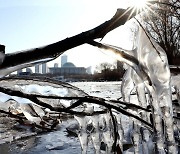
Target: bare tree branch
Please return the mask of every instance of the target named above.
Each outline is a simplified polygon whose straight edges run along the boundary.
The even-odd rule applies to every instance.
[[[68,113],[74,115],[79,115],[83,116],[88,115],[92,115],[91,113],[84,112],[80,112],[72,110],[70,110],[78,106],[83,104],[85,102],[101,105],[107,108],[111,108],[114,109],[119,112],[128,116],[130,116],[138,120],[139,120],[145,124],[149,127],[152,128],[152,125],[145,121],[139,117],[135,115],[131,114],[133,113],[128,112],[115,104],[111,103],[110,102],[106,103],[107,101],[103,99],[89,96],[90,97],[84,97],[80,99],[76,102],[71,105],[70,107],[64,108],[57,107],[53,107],[50,105],[41,101],[37,98],[33,96],[30,94],[26,94],[22,92],[15,90],[13,90],[5,88],[0,87],[0,91],[9,95],[17,96],[19,97],[26,98],[39,105],[43,107],[48,108],[52,111]],[[101,114],[102,114],[108,111],[97,111],[92,114],[94,115]]]
[[[125,110],[114,104],[109,102],[107,104],[106,101],[102,101],[105,99],[100,98],[100,99],[96,97],[88,96],[86,97],[85,97],[82,99],[81,99],[78,101],[72,104],[70,107],[66,108],[68,110],[72,109],[80,105],[84,102],[87,102],[95,104],[101,105],[109,109],[110,108],[115,110],[123,114],[134,118],[142,122],[151,128],[152,128],[152,125],[145,121],[139,117],[135,115],[131,114],[133,113],[128,112]]]
[[[132,8],[128,8],[127,10],[123,9],[118,9],[116,13],[111,19],[96,27],[92,29],[85,32],[83,32],[79,34],[52,44],[39,48],[32,49],[25,51],[17,52],[10,54],[6,54],[5,58],[3,62],[0,66],[0,69],[3,69],[27,63],[27,64],[33,61],[37,61],[42,59],[51,58],[55,58],[67,50],[83,44],[95,39],[99,38],[103,38],[108,32],[116,28],[121,25],[122,25],[129,19],[135,16],[135,13],[130,13],[132,12]]]

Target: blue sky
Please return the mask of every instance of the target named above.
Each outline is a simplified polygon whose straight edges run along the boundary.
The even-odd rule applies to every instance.
[[[8,53],[28,49],[43,46],[72,36],[95,27],[109,19],[115,14],[117,8],[123,8],[127,7],[127,0],[110,0],[112,1],[96,0],[87,1],[83,0],[27,0],[0,0],[0,44],[4,44],[6,47],[6,53]],[[111,62],[114,60],[109,57],[105,55],[98,49],[89,45],[83,45],[65,52],[68,56],[68,61],[72,62],[77,66],[94,66],[102,62]],[[120,31],[118,32],[111,32],[114,33],[114,38],[110,33],[110,37],[105,38],[105,40],[112,42],[113,38],[118,43],[123,45],[127,44],[129,33],[122,27],[115,31]],[[52,67],[54,62],[60,62],[60,57],[53,62],[48,65]]]

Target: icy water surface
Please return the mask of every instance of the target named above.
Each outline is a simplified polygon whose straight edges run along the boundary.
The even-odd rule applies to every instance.
[[[56,131],[51,132],[26,138],[27,139],[20,139],[16,141],[9,143],[1,144],[0,147],[0,154],[16,154],[14,153],[21,154],[60,154],[58,153],[65,154],[77,154],[81,153],[81,149],[80,144],[77,137],[73,136],[69,136],[66,130],[66,126],[72,123],[73,119],[68,119],[70,120],[63,121],[59,129]],[[76,82],[71,84],[78,87],[83,90],[90,95],[94,96],[101,97],[108,99],[116,99],[120,97],[121,97],[120,90],[120,86],[121,82]],[[94,153],[91,145],[88,150],[88,154],[90,154]],[[11,136],[11,133],[15,134],[20,132],[16,132],[9,130],[7,136]],[[128,126],[127,124],[126,117],[125,117],[123,122],[126,123],[124,126],[126,130]]]
[[[68,135],[66,131],[66,124],[67,126],[70,121],[66,121],[64,122],[63,122],[60,129],[56,131],[44,134],[31,137],[27,138],[28,139],[23,139],[10,143],[1,145],[0,148],[0,154],[51,154],[60,154],[58,153],[67,154],[71,154],[69,153],[76,154],[81,153],[80,145],[78,141],[78,138],[69,136]]]
[[[76,82],[71,84],[77,87],[78,87],[83,90],[87,93],[92,96],[103,97],[101,98],[112,99],[116,99],[120,97],[121,97],[120,86],[121,82]]]

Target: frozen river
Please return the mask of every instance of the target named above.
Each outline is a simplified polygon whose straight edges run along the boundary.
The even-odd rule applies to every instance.
[[[73,119],[70,119],[63,121],[58,130],[52,132],[39,135],[32,136],[25,139],[21,139],[10,143],[1,144],[0,147],[0,154],[34,154],[34,153],[39,154],[55,154],[59,153],[64,154],[77,154],[81,153],[80,142],[79,144],[78,138],[73,136],[69,136],[66,130],[66,126],[67,126],[74,121]],[[117,99],[121,97],[120,88],[120,86],[121,82],[76,82],[71,84],[83,90],[90,95],[93,96],[101,97],[107,99]],[[6,135],[10,137],[15,134],[17,137],[19,132],[15,130],[11,131],[10,129],[7,129]],[[125,117],[123,122],[126,123],[123,127],[128,127],[127,121],[126,117]],[[90,146],[89,150],[88,150],[90,154],[93,153],[92,146]],[[21,133],[24,131],[22,128]]]

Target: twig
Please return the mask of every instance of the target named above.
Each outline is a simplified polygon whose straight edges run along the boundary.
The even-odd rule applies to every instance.
[[[68,113],[74,115],[79,115],[83,116],[88,115],[92,115],[91,113],[81,112],[76,111],[72,110],[71,109],[76,107],[80,105],[85,102],[93,103],[96,104],[104,106],[107,108],[111,108],[117,110],[119,112],[120,112],[125,115],[130,116],[142,122],[151,128],[152,128],[152,125],[144,120],[137,116],[132,114],[133,113],[128,112],[120,107],[115,105],[111,103],[110,102],[106,103],[107,101],[103,99],[100,99],[95,97],[87,96],[89,97],[84,97],[80,99],[76,102],[74,103],[69,107],[65,108],[53,107],[50,105],[41,101],[37,98],[33,96],[30,94],[26,94],[22,92],[15,90],[13,90],[5,88],[0,87],[0,91],[5,93],[9,95],[12,95],[26,98],[39,105],[46,108],[49,108],[51,111],[62,112]],[[93,115],[100,114],[102,114],[106,112],[107,111],[97,111],[93,113]]]
[[[0,87],[0,91],[9,95],[17,96],[19,97],[26,98],[30,100],[36,104],[37,104],[43,107],[48,108],[52,111],[61,112],[70,113],[68,114],[77,115],[83,116],[87,115],[90,115],[90,113],[82,112],[75,111],[64,108],[57,107],[53,107],[50,105],[41,101],[37,98],[33,96],[30,94],[26,94],[20,91],[8,89],[9,88],[4,88]],[[93,115],[102,114],[108,112],[105,110],[101,111],[97,111],[93,113]]]
[[[96,104],[104,106],[104,107],[114,109],[119,112],[123,114],[134,118],[140,121],[145,124],[151,128],[152,128],[152,125],[146,121],[137,116],[132,114],[133,113],[128,112],[120,107],[115,105],[111,103],[110,102],[106,103],[108,101],[105,101],[105,100],[94,97],[90,96],[86,96],[88,97],[85,97],[72,104],[71,106],[66,109],[69,110],[78,106],[85,102],[93,103]]]
[[[147,112],[151,112],[151,110],[146,108],[144,108],[138,105],[128,102],[121,101],[115,100],[108,100],[114,103],[116,103],[126,105],[127,108],[134,108],[146,111]]]
[[[106,44],[104,44],[94,41],[89,41],[88,43],[91,45],[95,46],[101,49],[106,49],[104,50],[112,51],[110,52],[116,55],[114,56],[118,57],[116,58],[122,62],[127,64],[132,67],[142,80],[143,81],[148,81],[148,84],[151,85],[152,85],[152,83],[149,76],[148,76],[147,72],[144,71],[143,67],[144,67],[139,61],[137,58],[123,51],[127,51],[127,50],[114,46]]]
[[[119,135],[117,129],[116,130],[117,123],[112,112],[111,107],[109,110],[112,121],[113,125],[114,133],[114,139],[113,148],[112,146],[113,150],[114,154],[115,154],[117,145],[117,136]]]
[[[180,117],[174,116],[173,117],[173,118],[180,120]]]

